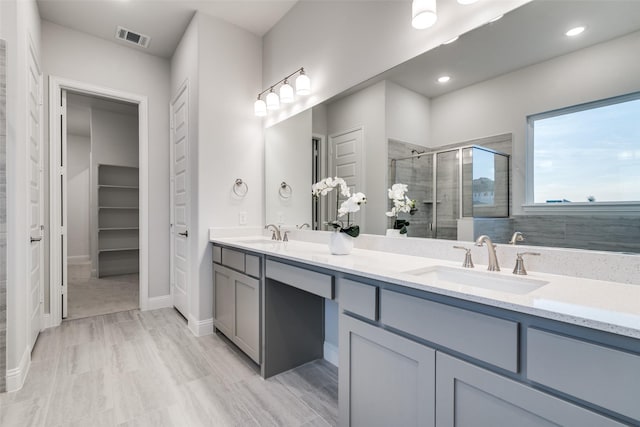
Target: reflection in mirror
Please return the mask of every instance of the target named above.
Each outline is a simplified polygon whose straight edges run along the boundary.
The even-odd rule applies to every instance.
[[[313,155],[311,134],[312,118],[312,111],[308,110],[265,130],[265,194],[265,223],[283,225],[291,227],[312,222],[311,171],[311,166],[313,162]]]
[[[418,212],[410,218],[409,236],[474,240],[478,233],[489,234],[497,243],[506,243],[515,230],[524,232],[526,244],[633,252],[640,252],[640,208],[636,200],[619,204],[556,204],[565,206],[533,205],[533,145],[528,139],[527,118],[541,114],[640,91],[640,61],[636,60],[640,47],[640,2],[599,0],[586,2],[534,0],[507,14],[501,19],[465,34],[453,43],[441,46],[402,64],[313,108],[312,132],[326,136],[327,167],[322,177],[350,172],[358,187],[368,195],[367,209],[360,222],[363,233],[384,234],[390,222],[384,214],[389,208],[386,191],[395,181],[409,184],[408,196],[418,201]],[[459,147],[476,145],[509,155],[508,179],[498,179],[505,169],[498,156],[493,159],[493,176],[460,167]],[[501,218],[489,218],[487,199],[481,198],[483,177],[494,179],[494,205],[506,186],[509,204],[490,214]],[[587,28],[582,34],[571,38],[564,33],[579,23]],[[414,182],[394,176],[404,167],[416,176]],[[394,173],[390,159],[412,156],[412,150],[432,155],[397,160]],[[470,187],[460,193],[462,175],[472,176]],[[505,135],[510,136],[502,146],[484,143]],[[307,162],[306,186],[311,183],[311,162]],[[447,84],[438,83],[438,77],[445,74],[451,77]],[[623,175],[623,186],[637,184]],[[341,156],[348,147],[350,156],[344,164]],[[357,138],[344,138],[354,131],[358,131]],[[580,178],[568,177],[569,186]],[[629,152],[640,150],[636,144]],[[268,159],[266,170],[272,171]]]

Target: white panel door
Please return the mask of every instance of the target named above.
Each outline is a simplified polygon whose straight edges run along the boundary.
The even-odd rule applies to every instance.
[[[344,179],[352,192],[357,191],[366,193],[364,186],[363,153],[363,128],[353,130],[339,133],[329,136],[330,141],[331,161],[330,175],[334,176],[338,176]],[[351,214],[350,221],[362,226],[364,222],[364,214],[362,209],[355,214]],[[330,201],[329,210],[329,219],[334,220],[336,210],[334,197],[327,197]],[[346,221],[346,216],[341,219]]]
[[[28,306],[29,312],[29,344],[32,349],[42,327],[43,277],[43,210],[42,201],[43,197],[42,188],[42,138],[41,134],[42,102],[41,92],[42,88],[42,76],[30,45],[28,64],[28,100],[27,134],[28,138],[28,166],[29,170],[28,191],[30,239],[30,250],[28,266],[29,278]]]
[[[188,137],[188,84],[184,84],[171,104],[170,110],[171,118],[171,215],[172,219],[171,236],[171,283],[174,306],[186,317],[188,316],[189,268],[189,247],[188,242],[189,208]]]

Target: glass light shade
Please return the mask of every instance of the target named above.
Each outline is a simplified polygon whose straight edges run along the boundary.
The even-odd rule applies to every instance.
[[[279,95],[280,93],[280,102],[284,104],[291,103],[294,101],[294,90],[292,86],[286,81],[285,81],[283,85],[280,88]]]
[[[413,0],[412,5],[412,26],[417,29],[425,29],[434,25],[437,20],[436,5],[436,0]]]
[[[297,78],[295,83],[296,89],[296,93],[299,95],[309,95],[311,92],[310,81],[309,77],[305,74],[300,74]]]
[[[278,95],[274,92],[269,92],[267,96],[266,97],[266,106],[268,110],[276,110],[280,108],[280,101]]]
[[[254,106],[254,114],[259,117],[266,116],[267,112],[267,109],[265,101],[261,99],[259,99],[255,101]]]

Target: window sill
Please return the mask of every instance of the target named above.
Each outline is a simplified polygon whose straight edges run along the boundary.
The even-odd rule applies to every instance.
[[[587,203],[574,202],[572,203],[560,203],[554,204],[550,203],[528,204],[521,205],[523,214],[527,215],[595,215],[599,216],[612,215],[640,216],[640,202],[603,202]]]

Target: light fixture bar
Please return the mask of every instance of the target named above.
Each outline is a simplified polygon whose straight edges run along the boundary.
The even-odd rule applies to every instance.
[[[258,97],[260,97],[267,92],[268,92],[282,83],[286,80],[288,80],[293,76],[298,73],[300,73],[304,74],[305,72],[303,66],[292,73],[283,78],[274,84],[269,86],[269,87],[258,94]]]

